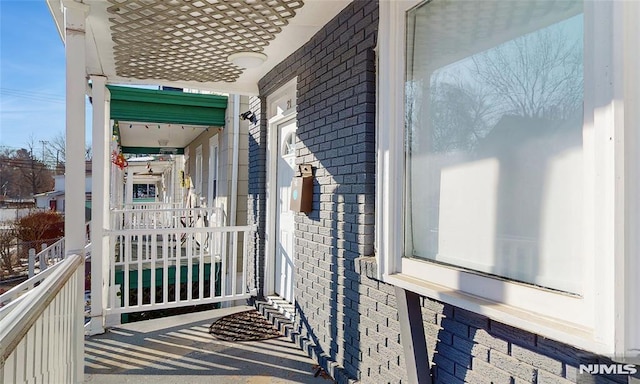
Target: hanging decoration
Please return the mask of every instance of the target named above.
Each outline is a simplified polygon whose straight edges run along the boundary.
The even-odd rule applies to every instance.
[[[115,165],[121,170],[123,170],[128,166],[128,162],[127,161],[122,153],[116,150],[114,150],[111,155],[111,162]]]

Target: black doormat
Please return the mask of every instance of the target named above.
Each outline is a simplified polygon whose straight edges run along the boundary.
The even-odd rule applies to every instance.
[[[218,339],[226,341],[247,341],[264,340],[283,336],[283,334],[273,327],[273,326],[261,313],[256,310],[249,310],[249,311],[233,314],[219,319],[212,324],[209,329],[209,333]]]

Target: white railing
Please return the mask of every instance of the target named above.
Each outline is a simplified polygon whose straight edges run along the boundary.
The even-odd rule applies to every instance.
[[[255,226],[197,227],[126,229],[109,231],[111,252],[110,279],[111,292],[115,292],[119,286],[118,294],[111,293],[107,303],[107,314],[127,313],[236,300],[249,298],[257,292],[248,277],[248,240],[255,231]]]
[[[31,292],[35,288],[46,278],[53,273],[53,271],[61,264],[57,264],[38,274],[28,279],[4,293],[0,297],[0,320],[9,312],[4,309],[10,305],[14,305],[17,303],[17,299]]]
[[[64,259],[65,255],[65,240],[64,236],[49,246],[46,243],[42,245],[42,250],[38,254],[34,248],[28,250],[28,277],[31,278],[36,274],[36,265],[38,268],[38,274],[46,270],[46,269]],[[90,228],[91,222],[86,222],[85,227],[86,237],[85,256],[90,256]]]
[[[17,295],[13,289],[0,296],[0,302],[9,301],[7,295],[14,297],[9,305],[0,308],[0,383],[78,383],[83,381],[84,299],[83,293],[84,281],[84,259],[79,255],[70,255],[57,265],[34,277],[38,281],[29,283],[19,289],[24,292],[25,286],[31,287],[26,294]],[[38,287],[32,287],[39,281]]]
[[[216,227],[223,226],[225,222],[224,210],[221,208],[170,208],[148,209],[144,208],[145,204],[139,204],[123,209],[116,209],[111,211],[111,228],[116,230],[127,229],[171,228],[190,227]]]
[[[65,245],[65,238],[63,237],[51,245],[43,244],[40,252],[36,254],[35,249],[29,249],[28,254],[28,277],[30,278],[34,276],[36,272],[36,265],[38,266],[39,272],[43,272],[50,266],[64,259]]]
[[[133,209],[150,210],[165,209],[178,208],[184,203],[178,202],[171,203],[165,202],[145,202],[141,203],[128,203],[123,205],[123,209]]]

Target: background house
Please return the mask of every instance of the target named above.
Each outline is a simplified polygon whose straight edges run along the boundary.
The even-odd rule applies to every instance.
[[[7,198],[4,196],[0,196],[0,222],[9,222],[27,215],[35,206],[35,202],[31,199],[21,199]]]
[[[65,207],[65,173],[54,175],[54,190],[34,195],[35,203],[36,208],[51,210],[64,213]],[[91,219],[91,199],[92,177],[92,170],[91,161],[85,161],[85,177],[84,188],[86,203],[86,208],[85,217],[87,221]]]

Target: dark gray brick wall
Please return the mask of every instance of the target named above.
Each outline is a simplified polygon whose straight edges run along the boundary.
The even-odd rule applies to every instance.
[[[308,352],[341,384],[356,379],[363,383],[408,383],[407,379],[394,288],[375,279],[376,269],[373,253],[374,230],[375,142],[375,48],[378,20],[378,9],[376,1],[354,1],[306,44],[278,65],[259,82],[261,101],[292,78],[297,77],[297,117],[299,145],[296,149],[297,163],[311,163],[315,171],[313,213],[296,215],[295,274],[296,325],[294,335]],[[428,351],[436,383],[448,384],[465,383],[557,383],[576,383],[579,350],[491,320],[485,317],[423,297],[422,310]],[[251,248],[254,253],[264,257],[266,150],[266,116],[262,113],[259,125],[250,127],[250,147],[249,222],[261,226]],[[265,111],[265,105],[255,98],[251,107],[255,111]],[[613,378],[606,378],[602,383],[619,383]],[[265,269],[261,263],[256,269],[259,275]]]
[[[340,382],[367,375],[381,380],[390,375],[401,376],[397,361],[401,349],[395,336],[386,342],[389,347],[363,345],[360,341],[388,337],[383,330],[369,336],[362,334],[360,320],[364,321],[372,303],[361,304],[360,274],[355,271],[354,259],[373,254],[375,167],[375,49],[378,20],[378,8],[376,1],[356,1],[349,5],[306,44],[277,66],[259,82],[260,95],[263,99],[292,78],[297,77],[297,163],[311,163],[315,173],[313,211],[309,214],[296,214],[295,274],[295,290],[298,332],[313,342],[321,355],[343,367],[345,374],[335,378]],[[384,348],[396,349],[396,362],[390,365]],[[380,364],[366,365],[370,355],[379,355]],[[379,306],[381,313],[392,314],[395,308]]]
[[[609,375],[580,381],[578,377],[578,367],[581,361],[612,363],[607,357],[598,356],[526,331],[491,320],[487,317],[427,298],[421,298],[422,314],[429,359],[432,363],[432,373],[437,384],[487,383],[522,384],[551,384],[588,383],[617,384],[632,383],[627,375]],[[387,307],[395,308],[395,295],[390,286],[376,280],[376,264],[373,256],[356,259],[357,270],[361,272],[361,300],[372,305],[374,301],[378,306],[369,307],[368,320],[363,323],[365,335],[372,328],[377,330],[379,345],[385,339],[380,335],[397,335],[399,328],[396,321],[397,314],[388,312]],[[401,349],[386,348],[384,358],[375,357],[381,366],[399,361],[398,367],[403,368],[404,363]],[[404,382],[407,378],[401,374],[387,372],[380,382],[379,377],[363,378],[362,383],[387,382]],[[389,316],[394,320],[385,323],[384,319]],[[377,308],[386,308],[383,314]],[[364,299],[367,295],[371,300]]]
[[[253,96],[249,102],[250,108],[259,118],[258,122],[249,126],[248,138],[249,158],[248,171],[249,175],[248,190],[248,225],[257,225],[257,232],[248,240],[249,256],[265,255],[265,244],[264,246],[266,215],[266,154],[267,136],[265,126],[266,117],[262,99]],[[260,291],[258,295],[263,296],[262,288],[264,275],[265,257],[248,257],[249,279],[253,280]]]

